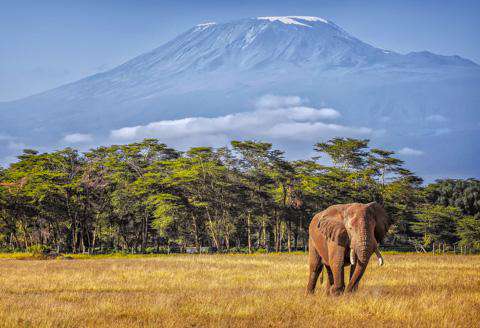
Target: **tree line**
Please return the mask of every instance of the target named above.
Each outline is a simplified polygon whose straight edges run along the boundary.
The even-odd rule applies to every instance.
[[[71,148],[43,154],[27,148],[8,168],[0,168],[0,246],[3,251],[23,251],[38,247],[69,253],[142,252],[166,252],[205,247],[220,251],[290,251],[306,248],[309,222],[314,214],[333,204],[376,201],[384,205],[394,222],[385,244],[397,247],[429,247],[434,243],[467,245],[480,249],[480,183],[477,179],[457,180],[441,180],[424,186],[422,179],[406,168],[393,152],[369,147],[369,140],[335,138],[314,145],[315,157],[302,160],[286,160],[283,151],[273,148],[271,143],[255,141],[233,141],[227,148],[195,147],[183,152],[172,148],[154,139],[123,145],[102,146],[83,153]]]

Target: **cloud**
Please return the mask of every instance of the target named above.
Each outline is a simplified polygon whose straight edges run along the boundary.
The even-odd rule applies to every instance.
[[[64,142],[72,144],[77,143],[85,143],[93,141],[93,137],[91,134],[73,133],[74,134],[69,134],[64,136],[63,140]]]
[[[431,115],[426,117],[426,120],[430,122],[440,123],[448,121],[448,120],[445,116],[441,115],[434,114],[436,115]]]
[[[266,131],[265,136],[284,139],[303,140],[307,141],[310,140],[316,136],[326,136],[331,137],[335,135],[339,135],[343,136],[350,135],[369,135],[373,130],[364,127],[356,128],[335,124],[328,124],[321,122],[293,122],[291,123],[279,123]]]
[[[420,156],[424,154],[424,152],[420,150],[415,149],[407,147],[404,147],[398,151],[398,154],[408,156]]]
[[[301,105],[304,101],[300,97],[296,96],[280,96],[268,94],[261,97],[255,103],[257,108],[271,108],[288,107]]]
[[[148,124],[117,129],[110,132],[110,138],[114,141],[126,142],[150,137],[154,137],[173,145],[183,144],[190,145],[209,144],[215,146],[222,145],[233,139],[253,139],[293,141],[311,141],[338,136],[348,136],[353,137],[371,135],[373,131],[366,127],[357,127],[325,122],[336,119],[341,116],[339,112],[331,108],[318,108],[303,106],[304,100],[296,96],[283,97],[279,96],[267,95],[255,102],[255,110],[247,112],[236,113],[215,117],[190,117],[181,119],[152,122]]]

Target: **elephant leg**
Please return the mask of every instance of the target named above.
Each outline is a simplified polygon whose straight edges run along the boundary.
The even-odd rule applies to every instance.
[[[317,280],[322,271],[323,266],[321,257],[320,257],[313,244],[314,243],[310,243],[309,248],[309,277],[306,292],[306,294],[313,294],[317,283]]]
[[[366,264],[360,263],[358,261],[353,272],[353,274],[346,289],[347,292],[351,292],[355,291],[358,287],[358,285],[366,269]]]
[[[326,294],[329,295],[331,291],[331,289],[334,284],[334,278],[333,273],[331,267],[326,265],[325,267],[327,272],[327,278],[328,278],[326,282]]]
[[[356,265],[355,264],[350,266],[349,275],[349,283],[350,285],[350,281],[352,280],[352,277],[354,273]],[[356,290],[356,288],[358,285],[358,283],[355,287],[355,288],[352,289],[352,291]]]
[[[332,266],[332,270],[334,281],[333,287],[331,289],[331,294],[336,295],[338,295],[342,294],[345,288],[344,279],[344,271],[343,262],[342,265],[338,265]]]
[[[336,295],[343,293],[345,287],[344,282],[344,263],[346,251],[345,248],[338,245],[334,242],[329,241],[328,258],[333,277],[333,287],[331,287],[331,294]]]

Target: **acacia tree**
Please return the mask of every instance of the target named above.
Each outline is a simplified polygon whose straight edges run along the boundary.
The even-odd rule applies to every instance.
[[[384,187],[388,178],[394,179],[396,175],[402,167],[403,161],[392,156],[394,153],[393,151],[389,151],[375,148],[370,151],[368,158],[368,163],[370,164],[371,168],[375,170],[380,177],[381,186]]]
[[[361,168],[365,165],[368,153],[366,150],[368,146],[369,139],[360,140],[349,138],[333,138],[333,139],[315,144],[314,148],[317,152],[326,154],[332,159],[334,166],[339,166],[346,170],[353,170]]]
[[[401,244],[412,245],[411,237],[415,236],[411,223],[416,221],[416,215],[418,211],[418,206],[423,203],[423,198],[421,192],[421,185],[423,181],[411,172],[403,168],[398,168],[391,182],[382,187],[382,197],[384,201],[384,205],[387,212],[391,217],[393,221],[391,229],[392,233],[389,239],[392,244]],[[414,245],[418,243],[416,240],[413,240]]]
[[[417,220],[416,222],[412,222],[412,230],[417,233],[422,235],[424,245],[428,246],[433,243],[453,243],[459,240],[455,233],[457,224],[461,217],[461,212],[458,208],[452,207],[447,207],[439,205],[425,205],[416,216]]]
[[[25,246],[38,244],[54,248],[58,250],[71,250],[70,232],[72,228],[72,222],[80,210],[80,204],[75,200],[78,192],[77,183],[83,162],[77,151],[67,148],[67,149],[49,154],[40,154],[33,150],[25,150],[23,154],[19,156],[19,161],[11,165],[9,169],[5,172],[4,179],[10,183],[13,188],[9,188],[9,195],[10,201],[3,212],[5,217],[11,216],[16,217],[16,228],[13,233],[17,241],[19,231]]]
[[[477,249],[480,249],[480,214],[476,214],[475,216],[464,216],[458,221],[458,225],[457,230],[461,245],[466,246],[472,246]]]
[[[269,191],[275,203],[277,209],[275,217],[275,249],[277,252],[281,250],[281,244],[283,239],[283,230],[287,231],[286,232],[287,251],[292,251],[292,239],[297,240],[297,234],[293,235],[293,230],[292,226],[294,222],[294,209],[295,205],[293,201],[295,184],[295,167],[283,158],[283,152],[277,151],[271,151],[269,158],[271,167],[267,172],[273,182]]]
[[[37,245],[67,252],[101,252],[122,250],[132,252],[160,251],[160,247],[215,246],[219,251],[245,247],[250,252],[260,248],[279,251],[307,245],[308,224],[315,213],[333,204],[353,202],[381,201],[394,221],[388,241],[393,244],[410,244],[419,240],[426,244],[445,241],[478,246],[479,180],[441,180],[424,188],[422,180],[404,167],[391,151],[368,147],[368,140],[336,138],[315,145],[320,157],[329,157],[334,164],[319,163],[318,158],[290,161],[269,143],[253,141],[233,141],[230,147],[215,149],[208,147],[196,147],[181,153],[151,138],[130,144],[95,148],[83,154],[69,148],[51,153],[41,153],[26,149],[15,164],[0,170],[0,246],[12,249],[25,249]]]
[[[271,150],[272,145],[269,143],[250,141],[232,141],[231,143],[236,160],[236,163],[242,182],[246,187],[250,196],[250,205],[254,205],[246,210],[244,215],[247,217],[247,224],[248,240],[252,240],[252,233],[250,228],[255,224],[257,232],[257,245],[269,252],[270,246],[271,214],[275,211],[272,200],[269,194],[273,181],[271,177],[268,173],[271,167],[270,160],[272,156]]]

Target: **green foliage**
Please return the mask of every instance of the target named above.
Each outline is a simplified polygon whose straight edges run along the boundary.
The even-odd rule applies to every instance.
[[[461,212],[458,208],[452,207],[447,207],[439,205],[425,205],[416,216],[418,221],[412,223],[413,230],[423,236],[424,245],[429,245],[433,242],[440,242],[453,243],[457,241],[456,228],[461,216]]]
[[[44,245],[33,245],[27,248],[27,252],[31,253],[34,256],[39,256],[44,255],[44,254],[49,252],[50,250],[50,248]]]
[[[464,214],[473,215],[480,212],[480,181],[475,179],[460,180],[458,179],[447,179],[445,180],[439,180],[435,183],[428,186],[425,191],[426,197],[430,203],[446,206],[453,206],[461,209]]]
[[[461,240],[461,245],[467,245],[472,246],[477,249],[480,249],[480,214],[473,216],[466,216],[460,219],[458,223],[458,229],[457,227],[458,234]]]
[[[354,169],[362,167],[365,163],[365,159],[367,155],[366,149],[368,145],[369,140],[361,140],[349,138],[335,138],[323,143],[317,143],[315,146],[315,150],[321,153],[326,153],[332,160],[335,165],[339,165],[346,169]]]
[[[423,188],[421,179],[404,167],[391,151],[368,147],[368,141],[348,138],[336,138],[314,145],[320,157],[329,157],[334,165],[322,165],[315,158],[292,161],[285,159],[284,154],[269,143],[254,141],[233,141],[228,148],[194,147],[182,153],[154,139],[148,139],[130,144],[99,147],[82,154],[69,148],[50,153],[40,153],[34,150],[26,150],[18,157],[19,161],[0,171],[0,249],[41,251],[51,249],[72,253],[109,253],[165,253],[181,251],[189,247],[208,247],[221,251],[264,252],[303,249],[308,241],[308,224],[315,213],[333,204],[352,202],[381,202],[395,221],[388,240],[392,245],[410,242],[429,244],[433,242],[459,242],[466,245],[479,245],[479,229],[480,189],[478,180],[442,180]]]

